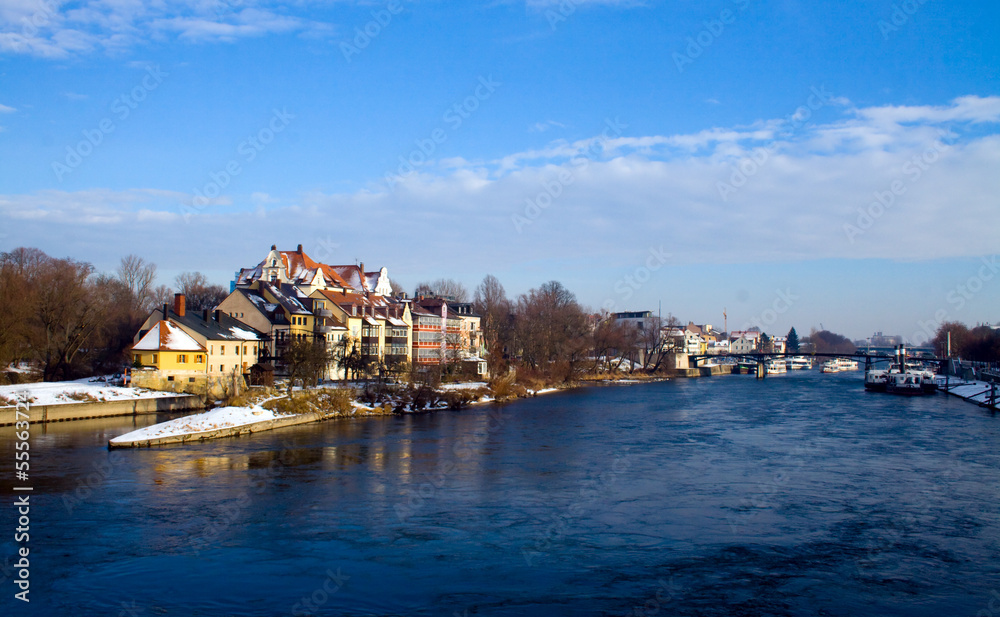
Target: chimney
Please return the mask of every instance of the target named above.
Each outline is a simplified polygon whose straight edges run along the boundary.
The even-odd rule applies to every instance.
[[[303,246],[302,244],[298,244],[297,249],[297,253],[301,255],[303,252]]]
[[[364,263],[362,262],[360,262],[359,267],[361,271],[362,275],[366,274],[365,273]]]
[[[210,310],[208,309],[204,309],[203,312],[203,321],[208,322],[210,319]]]
[[[276,250],[276,245],[274,244],[272,244],[271,249],[272,251]]]
[[[222,312],[221,310],[215,310],[214,313],[214,320],[219,323]]]
[[[164,303],[163,308],[162,306],[163,314],[163,318],[164,320],[168,319],[169,309],[170,307],[168,303]]]
[[[181,293],[174,294],[174,312],[180,317],[185,317],[186,301],[185,295]]]

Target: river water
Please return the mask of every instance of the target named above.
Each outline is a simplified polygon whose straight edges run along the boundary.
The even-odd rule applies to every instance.
[[[348,419],[195,445],[108,452],[106,440],[155,420],[149,416],[32,427],[30,605],[16,600],[10,579],[1,585],[0,615],[235,615],[1000,615],[1000,417],[944,394],[914,399],[863,392],[860,373],[825,375],[812,371],[770,377],[730,376],[627,386],[594,387],[547,395],[502,406],[415,416]],[[4,505],[1,555],[13,555],[16,508]],[[13,469],[12,429],[0,429],[7,471]]]

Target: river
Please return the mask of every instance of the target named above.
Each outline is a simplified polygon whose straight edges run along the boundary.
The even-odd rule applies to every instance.
[[[459,615],[1000,615],[1000,417],[945,394],[911,398],[863,392],[860,372],[826,375],[811,371],[769,377],[733,376],[578,389],[496,406],[421,415],[337,420],[196,445],[108,452],[107,439],[155,421],[153,416],[32,426],[30,605],[13,599],[17,588],[6,579],[0,601],[2,615]],[[2,556],[13,556],[16,508],[2,505]],[[0,431],[7,469],[14,469],[13,428]]]

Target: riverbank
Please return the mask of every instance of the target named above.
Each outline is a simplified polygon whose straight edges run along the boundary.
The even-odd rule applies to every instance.
[[[942,383],[940,389],[951,395],[959,397],[968,402],[992,409],[997,411],[997,398],[1000,397],[1000,386],[984,381],[967,381],[956,378],[949,380],[949,385],[946,389]]]
[[[19,420],[27,420],[32,423],[45,423],[108,417],[195,410],[204,408],[204,400],[197,396],[145,390],[138,388],[112,386],[82,380],[71,382],[45,382],[0,386],[0,426],[15,424]]]

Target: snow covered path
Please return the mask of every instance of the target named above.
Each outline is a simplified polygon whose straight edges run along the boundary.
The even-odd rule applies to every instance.
[[[110,444],[114,446],[127,444],[133,442],[142,442],[172,437],[190,436],[191,439],[197,440],[200,433],[209,433],[223,429],[233,429],[272,420],[292,417],[279,415],[272,411],[259,407],[222,407],[206,412],[178,418],[136,430],[110,440]]]

